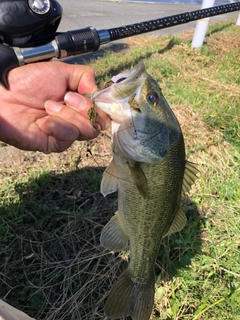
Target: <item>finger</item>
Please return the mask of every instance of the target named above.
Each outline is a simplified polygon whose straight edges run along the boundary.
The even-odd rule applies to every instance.
[[[50,115],[62,119],[63,123],[65,123],[65,126],[71,125],[77,128],[79,132],[78,140],[89,140],[94,138],[98,135],[101,128],[96,124],[95,128],[92,127],[88,118],[85,116],[81,114],[74,109],[70,107],[60,103],[53,101],[46,101],[44,105],[45,109],[49,116]]]
[[[64,97],[64,101],[66,105],[72,108],[77,111],[87,119],[89,119],[88,112],[89,108],[93,107],[92,106],[92,101],[84,96],[77,93],[71,92],[67,92]]]
[[[39,150],[45,153],[57,152],[61,152],[65,150],[70,147],[75,140],[80,140],[80,141],[93,139],[98,135],[98,131],[95,130],[91,132],[92,134],[85,135],[85,130],[81,131],[84,133],[79,132],[78,128],[71,124],[67,123],[62,119],[55,116],[48,116],[38,120],[37,124],[39,128],[47,137],[47,143],[41,144],[43,149]]]
[[[68,92],[65,96],[64,98],[65,104],[76,110],[89,120],[88,112],[90,107],[92,107],[93,103],[91,100],[79,94],[72,92]],[[100,130],[106,130],[110,125],[110,119],[108,115],[103,112],[103,111],[96,107],[98,114],[96,121],[96,123],[100,125]]]
[[[38,119],[37,124],[39,128],[47,137],[47,143],[41,144],[43,150],[38,150],[47,154],[53,152],[61,152],[65,150],[71,146],[74,141],[78,139],[79,135],[79,131],[76,127],[65,122],[60,118],[49,116],[41,119]]]

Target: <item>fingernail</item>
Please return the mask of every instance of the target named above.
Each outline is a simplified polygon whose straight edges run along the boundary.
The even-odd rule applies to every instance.
[[[36,120],[36,124],[39,126],[44,124],[44,122],[51,116],[46,116],[42,118]]]
[[[83,110],[86,106],[86,98],[83,96],[79,94],[71,92],[67,92],[64,97],[64,101],[66,104],[67,105],[77,110]]]
[[[54,113],[59,112],[62,108],[63,105],[59,103],[52,101],[47,100],[46,102],[45,100],[44,107],[47,111],[54,112]]]
[[[101,127],[100,124],[99,124],[96,122],[95,122],[93,127],[98,131],[101,131]]]

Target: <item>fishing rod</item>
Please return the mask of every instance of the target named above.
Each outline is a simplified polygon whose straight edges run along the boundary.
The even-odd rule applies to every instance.
[[[101,45],[117,40],[174,26],[205,18],[240,10],[240,2],[232,3],[194,11],[182,13],[153,20],[146,21],[108,29],[97,30],[92,26],[80,29],[59,33],[56,32],[62,16],[62,8],[56,0],[0,0],[0,82],[4,87],[8,88],[6,77],[7,73],[12,69],[25,64],[56,58],[60,59],[71,56],[97,51]]]

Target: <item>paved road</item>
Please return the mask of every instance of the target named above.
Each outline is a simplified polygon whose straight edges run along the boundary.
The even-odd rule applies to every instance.
[[[60,31],[64,31],[83,28],[83,27],[92,26],[98,30],[101,29],[106,29],[153,19],[161,18],[162,17],[189,11],[197,10],[201,7],[198,5],[167,4],[157,3],[129,3],[113,1],[87,0],[57,0],[63,8],[63,17],[59,29]],[[196,23],[195,21],[190,23],[156,31],[155,34],[175,34],[187,29],[194,28]],[[233,16],[237,16],[237,12],[212,17],[209,21],[213,22],[223,20]]]
[[[63,16],[58,31],[65,31],[84,28],[84,27],[93,26],[98,30],[111,28],[120,26],[169,16],[180,13],[197,10],[201,7],[197,5],[169,4],[155,3],[130,3],[113,1],[89,0],[58,0],[63,9]],[[197,22],[190,22],[190,23],[168,28],[145,34],[146,35],[165,35],[176,34],[188,29],[194,28]],[[232,17],[237,17],[237,12],[211,17],[210,23],[231,18]],[[106,47],[111,47],[112,50],[116,50],[121,49],[125,40],[120,40],[104,46]],[[80,56],[86,59],[91,58],[97,54],[92,55],[90,54]],[[102,54],[99,49],[98,54]],[[78,63],[82,62],[78,59]]]

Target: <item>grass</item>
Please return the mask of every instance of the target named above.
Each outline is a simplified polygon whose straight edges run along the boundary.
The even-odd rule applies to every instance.
[[[197,163],[201,174],[184,206],[188,221],[186,226],[181,232],[163,240],[156,265],[156,293],[152,319],[199,319],[240,319],[240,215],[240,185],[239,181],[240,143],[239,116],[240,98],[239,27],[235,26],[233,20],[210,26],[205,45],[199,51],[190,48],[191,31],[172,37],[136,37],[128,40],[128,48],[119,53],[106,52],[104,56],[90,62],[96,71],[98,82],[108,80],[114,74],[131,67],[141,60],[145,63],[148,72],[158,80],[164,94],[179,120],[184,134],[188,159]],[[13,305],[20,308],[37,319],[59,320],[76,319],[87,320],[104,319],[103,310],[104,300],[120,272],[126,268],[127,254],[123,252],[119,256],[103,250],[99,245],[99,235],[102,228],[116,210],[116,194],[104,198],[99,191],[101,176],[111,157],[109,131],[93,141],[76,143],[67,151],[61,154],[43,155],[39,153],[20,151],[2,144],[1,151],[6,157],[1,158],[0,201],[0,237],[1,241],[0,258],[0,296]]]

